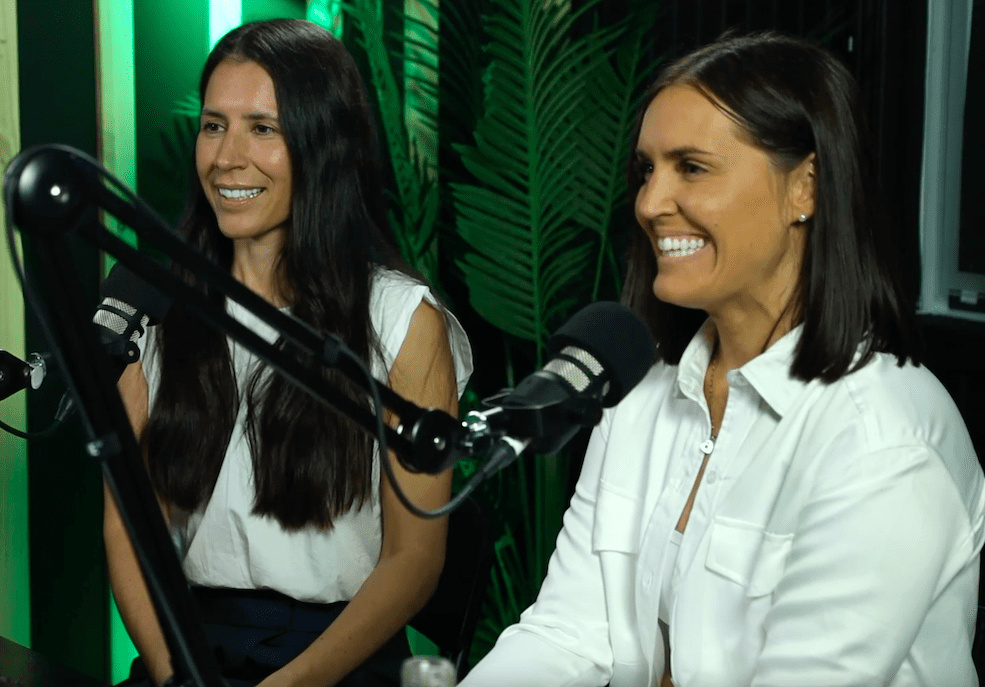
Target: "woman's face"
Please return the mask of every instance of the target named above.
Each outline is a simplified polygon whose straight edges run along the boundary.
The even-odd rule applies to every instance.
[[[256,62],[227,59],[218,64],[208,81],[202,108],[201,125],[196,144],[196,167],[200,183],[217,218],[219,228],[224,235],[233,240],[272,242],[278,247],[282,245],[285,226],[290,214],[292,191],[291,165],[280,122],[273,81],[267,72]]]
[[[644,181],[635,201],[636,218],[649,238],[657,260],[657,276],[652,287],[658,299],[685,307],[700,308],[713,315],[736,309],[768,310],[776,316],[795,291],[803,251],[805,228],[797,219],[802,212],[813,213],[813,187],[804,189],[809,159],[789,173],[777,172],[767,154],[744,139],[738,126],[696,89],[678,85],[664,88],[646,109],[636,150]],[[809,197],[809,208],[803,203]]]

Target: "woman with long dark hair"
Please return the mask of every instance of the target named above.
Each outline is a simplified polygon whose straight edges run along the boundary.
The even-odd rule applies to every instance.
[[[657,361],[644,381],[605,415],[592,441],[539,598],[464,681],[464,685],[564,686],[920,686],[977,684],[970,651],[974,634],[985,503],[983,475],[963,421],[945,389],[919,362],[917,323],[893,259],[896,238],[879,213],[870,155],[857,109],[855,86],[846,69],[829,53],[804,41],[770,33],[725,37],[667,66],[644,100],[634,136],[628,179],[639,227],[633,237],[623,299],[647,321],[658,345]]]
[[[405,510],[380,470],[380,459],[390,460],[403,491],[422,508],[438,507],[450,496],[450,473],[434,477],[407,472],[392,456],[380,458],[371,438],[354,424],[265,367],[251,353],[176,307],[142,342],[142,365],[128,367],[119,386],[145,455],[148,469],[224,676],[233,684],[396,685],[401,660],[409,654],[403,626],[431,595],[443,564],[445,520],[424,521]],[[457,400],[472,369],[468,342],[460,326],[401,260],[389,231],[373,114],[358,70],[340,42],[318,26],[295,19],[247,24],[227,34],[210,53],[200,81],[201,125],[195,148],[196,181],[179,229],[189,242],[261,297],[325,334],[337,337],[367,362],[376,377],[416,404],[457,413]],[[105,535],[112,588],[147,675],[156,684],[172,674],[171,660],[113,499],[106,495]],[[277,335],[245,309],[230,300],[226,311],[272,342]],[[325,380],[369,407],[364,392],[337,372],[324,371]]]

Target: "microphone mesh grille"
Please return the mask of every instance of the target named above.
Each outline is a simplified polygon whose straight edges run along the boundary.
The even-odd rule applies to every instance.
[[[596,358],[586,351],[576,346],[566,346],[559,352],[558,357],[553,358],[544,366],[544,370],[558,375],[566,381],[579,393],[584,392],[594,380],[598,379],[604,372],[604,367]],[[586,368],[591,376],[585,373]]]
[[[566,346],[560,351],[560,355],[567,356],[576,360],[589,369],[593,376],[597,377],[603,374],[604,368],[602,364],[592,355],[583,349],[575,346]]]
[[[117,314],[102,309],[98,309],[94,316],[93,321],[96,324],[111,331],[117,335],[122,335],[126,328],[126,320]]]
[[[101,302],[100,311],[104,307],[116,308],[131,316],[137,312],[135,307],[127,303],[112,297],[107,297]]]
[[[128,327],[128,320],[113,310],[118,310],[132,318],[137,312],[136,308],[129,304],[112,297],[107,297],[101,303],[93,317],[93,322],[97,325],[109,330],[118,336],[124,335]],[[135,328],[129,337],[130,341],[136,342],[147,325],[149,320],[148,315],[141,315],[140,328]]]
[[[543,370],[558,375],[572,386],[576,391],[580,393],[587,389],[591,380],[580,368],[571,361],[561,358],[554,358],[545,365]]]

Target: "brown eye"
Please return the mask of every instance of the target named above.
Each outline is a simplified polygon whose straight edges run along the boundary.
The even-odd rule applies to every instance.
[[[682,174],[689,176],[693,176],[701,173],[705,170],[700,166],[688,160],[682,160],[679,164],[679,168]]]

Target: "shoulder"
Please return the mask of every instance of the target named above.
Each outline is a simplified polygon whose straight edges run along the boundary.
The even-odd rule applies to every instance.
[[[847,375],[834,384],[833,396],[844,399],[847,413],[864,426],[866,437],[873,442],[882,443],[911,440],[936,446],[945,443],[949,434],[957,433],[967,436],[965,425],[957,408],[947,391],[935,376],[925,367],[907,363],[900,366],[893,355],[879,353],[863,368]]]
[[[399,272],[380,267],[375,269],[372,275],[370,293],[370,314],[377,337],[385,348],[395,348],[394,354],[405,336],[415,312],[422,301],[428,298],[430,292],[427,286],[409,276]]]
[[[379,370],[381,378],[385,378],[385,370],[389,370],[412,330],[415,340],[436,341],[446,339],[451,352],[459,394],[463,393],[473,368],[470,343],[459,321],[439,303],[427,285],[399,271],[378,267],[372,274],[370,301],[370,314],[373,327],[380,349],[384,370]]]
[[[807,427],[813,445],[824,447],[825,462],[844,479],[847,471],[861,479],[876,478],[884,473],[903,474],[907,468],[922,464],[947,474],[969,507],[978,500],[983,481],[982,470],[964,421],[946,389],[927,368],[907,363],[900,367],[893,355],[879,353],[862,368],[821,389],[814,401]]]

